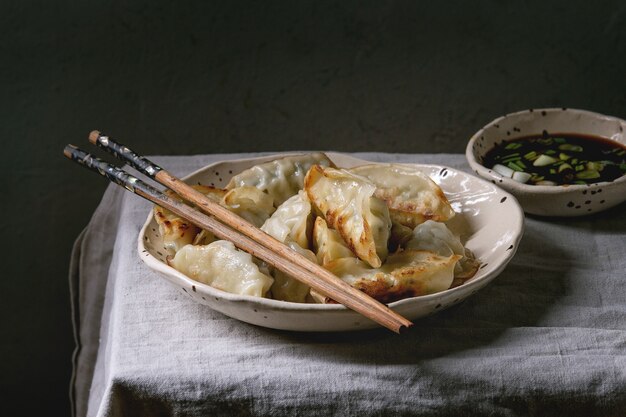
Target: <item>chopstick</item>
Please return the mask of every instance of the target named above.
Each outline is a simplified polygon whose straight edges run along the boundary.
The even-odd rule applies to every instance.
[[[131,165],[150,177],[166,182],[166,187],[171,183],[175,187],[183,190],[180,196],[204,209],[215,217],[208,216],[183,203],[176,201],[155,188],[124,171],[85,152],[72,145],[68,145],[64,151],[65,156],[86,167],[101,174],[111,181],[144,198],[169,210],[199,227],[208,230],[219,238],[230,241],[237,247],[268,263],[334,300],[397,333],[413,325],[410,321],[362,292],[354,288],[318,265],[308,260],[243,219],[209,200],[203,195],[148,160],[136,154],[126,147],[98,134],[100,146],[128,162],[133,161]],[[221,223],[218,219],[224,221],[222,217],[224,210],[229,215],[225,216],[233,229]],[[261,242],[241,233],[242,230],[260,237]],[[188,187],[193,193],[183,187]]]

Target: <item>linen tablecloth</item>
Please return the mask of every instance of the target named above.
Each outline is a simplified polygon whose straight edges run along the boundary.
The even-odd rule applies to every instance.
[[[626,210],[624,205],[592,216],[570,219],[527,217],[525,235],[512,262],[496,280],[461,304],[431,317],[418,320],[412,330],[400,337],[384,329],[341,333],[299,333],[271,330],[242,323],[193,302],[144,265],[136,252],[136,237],[152,205],[115,186],[109,186],[89,225],[76,242],[71,263],[70,279],[77,344],[71,390],[77,416],[341,415],[571,415],[626,415]],[[442,164],[468,171],[463,155],[360,154],[353,155],[368,160]],[[214,161],[252,156],[240,154],[152,158],[180,176]]]

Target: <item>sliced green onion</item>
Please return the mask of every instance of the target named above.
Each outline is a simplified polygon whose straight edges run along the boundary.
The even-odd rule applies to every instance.
[[[546,154],[551,155],[555,155],[556,153],[557,152],[551,149],[550,150],[546,150],[545,153]]]
[[[531,174],[530,174],[526,172],[514,172],[512,178],[512,179],[521,183],[526,183],[531,178]]]
[[[533,163],[534,166],[545,166],[550,165],[558,161],[556,158],[546,155],[540,155]]]
[[[579,145],[568,144],[566,143],[558,146],[560,150],[568,151],[581,152],[583,151],[583,147]]]
[[[531,160],[531,161],[537,158],[538,156],[536,152],[535,151],[531,151],[524,155],[524,158],[528,159],[526,160]]]
[[[523,168],[526,168],[526,166],[521,159],[516,161],[515,160],[516,165],[517,165]]]
[[[567,141],[563,138],[553,138],[554,142],[559,143],[564,143]]]
[[[576,165],[578,163],[578,159],[576,158],[573,159],[569,162],[573,165]]]
[[[598,171],[594,170],[586,170],[576,174],[576,177],[580,179],[593,179],[598,178],[600,177],[600,173]]]
[[[509,149],[511,150],[520,148],[522,145],[521,143],[513,142],[512,143],[508,143],[505,147],[505,149]]]
[[[564,153],[560,153],[559,156],[560,159],[564,161],[568,160],[569,158],[570,160],[570,156]]]
[[[586,168],[582,165],[576,165],[575,168],[576,171],[582,171]]]
[[[586,164],[586,168],[589,170],[603,171],[604,166],[602,163],[598,162],[588,162]]]
[[[504,177],[511,178],[514,172],[513,170],[505,166],[500,164],[495,164],[492,169]]]
[[[571,170],[573,169],[572,166],[566,163],[564,163],[559,166],[558,171],[560,173],[566,170]]]
[[[515,171],[523,171],[523,168],[522,168],[514,163],[515,162],[509,162],[506,166]]]
[[[549,172],[551,174],[556,174],[556,169],[550,169]]]
[[[618,152],[617,155],[620,156],[626,155],[626,150],[622,150]]]
[[[588,184],[584,181],[578,180],[573,182],[575,183],[573,184],[579,184],[584,185]]]

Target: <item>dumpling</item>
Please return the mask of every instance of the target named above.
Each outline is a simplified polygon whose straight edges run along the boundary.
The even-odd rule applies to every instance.
[[[192,244],[195,245],[206,245],[215,241],[218,240],[213,233],[210,232],[204,229],[202,229],[195,237],[193,240]]]
[[[461,279],[469,279],[475,274],[479,266],[479,262],[474,257],[470,250],[465,248],[458,237],[454,235],[444,223],[429,220],[416,227],[413,231],[411,239],[405,245],[406,249],[426,250],[434,252],[441,256],[460,255],[461,257],[455,268],[455,277]]]
[[[312,207],[305,193],[301,191],[290,198],[277,208],[270,218],[264,223],[261,229],[300,254],[315,262],[315,255],[308,248],[308,237],[311,233],[311,215]],[[269,268],[274,279],[274,283],[271,288],[272,298],[292,302],[305,302],[309,291],[309,286],[275,268]]]
[[[154,206],[154,217],[159,227],[159,231],[162,237],[164,248],[170,252],[174,252],[186,245],[192,243],[195,237],[201,229],[170,211],[159,206]]]
[[[260,227],[275,210],[273,203],[273,199],[268,195],[253,187],[244,186],[228,191],[214,188],[205,193],[211,199],[258,227]],[[194,238],[192,244],[197,245],[206,245],[218,239],[210,232],[206,230],[201,230]]]
[[[403,225],[392,221],[392,224],[388,246],[390,251],[394,252],[405,245],[413,236],[413,229],[409,227]]]
[[[163,240],[164,247],[173,254],[184,246],[193,242],[201,229],[175,214],[171,211],[160,206],[155,206],[153,211],[155,220],[159,226],[159,230]],[[207,186],[199,185],[193,185],[194,189],[206,195],[214,201],[219,202],[226,193],[226,191]],[[170,191],[165,192],[169,197],[179,201],[184,201],[178,195]]]
[[[311,205],[305,193],[301,191],[291,197],[277,208],[270,218],[266,220],[261,229],[281,242],[285,242],[288,237],[303,248],[308,248],[312,227]]]
[[[206,196],[210,199],[240,216],[259,228],[275,210],[272,197],[254,187],[245,186],[236,188],[229,191],[205,185],[193,185],[192,187]],[[210,232],[200,229],[163,207],[155,206],[154,211],[155,220],[159,226],[160,232],[163,238],[164,247],[172,253],[189,244],[201,245],[210,243],[216,240]],[[168,190],[168,196],[179,201],[184,201],[176,194]]]
[[[271,287],[272,298],[284,301],[305,303],[310,290],[309,286],[301,282],[289,275],[275,268],[270,268],[270,272],[274,279],[274,282]],[[312,251],[303,248],[293,241],[288,238],[285,244],[311,261],[316,263],[316,258]]]
[[[172,267],[193,279],[230,293],[262,297],[266,295],[273,282],[271,277],[261,272],[258,266],[254,263],[251,255],[245,252],[237,250],[231,242],[219,240],[207,245],[198,246],[188,245],[179,250],[169,262]]]
[[[388,252],[387,246],[391,225],[388,208],[383,201],[373,196],[376,188],[370,181],[365,178],[341,169],[327,168],[316,165],[311,168],[305,179],[305,190],[311,202],[324,217],[329,226],[338,231],[350,249],[360,258],[374,267],[379,267],[386,257]]]
[[[455,213],[440,187],[427,176],[415,168],[408,165],[392,164],[373,164],[352,168],[350,172],[366,177],[375,184],[376,188],[375,196],[385,201],[389,208],[391,217],[394,222],[413,228],[426,220],[430,219],[441,222],[453,217]]]
[[[273,199],[271,196],[252,186],[241,186],[233,189],[227,192],[221,200],[221,204],[241,217],[258,227],[264,224],[264,223],[275,210]]]
[[[352,286],[366,293],[372,297],[384,303],[395,301],[404,298],[435,293],[450,288],[454,277],[454,267],[461,255],[441,256],[429,251],[411,250],[406,250],[389,256],[386,263],[379,268],[369,268],[367,264],[355,258],[343,258],[332,261],[324,266],[330,271]]]
[[[453,254],[463,255],[464,251],[463,245],[458,237],[454,235],[444,223],[429,220],[414,228],[411,238],[405,245],[405,248],[409,249],[428,250],[436,253],[442,256],[449,256]]]
[[[316,254],[318,263],[324,265],[333,260],[346,257],[355,257],[354,253],[350,250],[339,233],[335,230],[329,228],[325,220],[321,217],[317,217],[313,227],[313,244]]]
[[[276,208],[303,188],[304,177],[312,165],[331,166],[335,166],[326,155],[322,153],[312,153],[310,154],[290,156],[254,166],[232,177],[226,188],[230,190],[237,187],[246,186],[252,186],[257,188],[273,197]]]

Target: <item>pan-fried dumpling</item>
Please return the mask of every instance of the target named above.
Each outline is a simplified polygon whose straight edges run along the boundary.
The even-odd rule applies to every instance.
[[[272,197],[254,187],[239,187],[229,191],[205,185],[195,185],[191,187],[200,192],[215,202],[235,213],[259,228],[275,210]],[[155,219],[159,227],[163,239],[164,247],[173,254],[187,244],[202,245],[208,244],[216,240],[210,232],[200,229],[166,209],[155,205],[154,212]],[[179,196],[168,190],[169,196],[179,201],[184,201]]]
[[[226,188],[230,189],[243,186],[253,186],[268,194],[273,197],[276,208],[289,198],[294,195],[303,188],[304,177],[312,165],[331,166],[335,166],[326,155],[322,153],[312,153],[310,154],[289,156],[254,166],[232,177]]]
[[[309,248],[308,242],[312,227],[311,205],[305,193],[301,191],[291,197],[277,208],[270,218],[266,220],[261,229],[281,242],[285,242],[288,237],[303,248]]]
[[[254,262],[250,254],[237,250],[231,242],[220,240],[203,246],[187,245],[178,251],[170,263],[175,269],[195,280],[212,286],[218,289],[235,294],[256,296],[261,297],[265,296],[273,282],[272,278],[262,273]]]
[[[324,217],[329,226],[338,231],[350,249],[360,258],[374,267],[379,267],[388,254],[387,243],[391,226],[388,209],[383,201],[373,196],[376,188],[370,181],[365,178],[341,169],[327,168],[316,165],[311,168],[305,179],[305,190],[311,202]]]
[[[232,189],[225,194],[221,200],[221,204],[236,214],[258,227],[260,227],[270,216],[275,211],[273,198],[255,187],[249,186],[243,186]]]
[[[346,257],[355,257],[353,253],[348,247],[339,233],[335,230],[329,228],[325,220],[321,217],[317,217],[314,224],[313,231],[313,244],[316,254],[318,263],[324,265],[333,260]]]
[[[159,230],[163,240],[164,247],[172,253],[193,242],[201,229],[175,214],[169,210],[159,206],[156,204],[153,211],[155,220],[159,226]],[[203,185],[192,185],[194,189],[206,195],[214,201],[219,202],[226,193],[226,191]],[[179,201],[184,201],[178,195],[170,191],[165,192],[169,197]]]
[[[413,237],[413,229],[409,227],[403,225],[392,221],[392,224],[388,246],[390,251],[394,252],[400,248],[405,246],[408,241]]]
[[[274,279],[274,282],[271,287],[272,298],[279,300],[304,303],[310,291],[310,287],[287,274],[275,268],[270,268],[270,272]],[[316,263],[316,258],[312,251],[303,248],[289,238],[288,236],[285,244],[311,261]]]
[[[302,255],[315,262],[315,255],[308,248],[308,237],[311,233],[311,205],[305,193],[301,191],[282,203],[260,229]],[[269,268],[275,281],[271,288],[272,298],[294,302],[304,302],[309,292],[309,287],[301,282],[277,269]]]
[[[175,252],[184,246],[193,242],[200,229],[186,220],[181,218],[177,215],[166,209],[159,206],[154,206],[154,216],[156,221],[159,226],[159,231],[162,237],[164,248],[171,252]]]
[[[353,168],[349,171],[368,178],[377,187],[375,195],[385,201],[389,208],[391,217],[394,222],[413,228],[426,220],[430,219],[441,222],[453,217],[455,213],[440,187],[427,176],[415,168],[408,165],[394,164],[373,164]]]
[[[228,191],[215,188],[204,194],[210,198],[231,211],[258,227],[260,227],[275,210],[272,197],[253,187],[244,186]],[[206,245],[218,239],[210,232],[206,230],[201,230],[194,238],[192,244],[197,245]]]
[[[442,256],[449,256],[453,254],[463,255],[464,249],[459,237],[455,236],[444,223],[429,220],[415,227],[412,233],[411,239],[406,243],[405,248],[409,249],[428,250],[436,253]]]
[[[411,239],[405,245],[406,249],[426,250],[434,252],[441,256],[460,255],[461,257],[455,268],[455,278],[467,279],[473,276],[476,272],[480,263],[476,261],[471,251],[465,248],[458,237],[454,235],[444,223],[429,220],[416,227],[413,231]]]
[[[195,245],[206,245],[215,241],[218,240],[213,233],[209,232],[208,230],[202,229],[195,237],[193,240],[192,244]]]
[[[227,193],[225,190],[211,186],[198,185],[194,185],[191,187],[207,196],[211,200],[219,204],[223,205],[223,200]],[[195,245],[206,245],[215,241],[218,240],[212,233],[204,229],[200,229],[200,230],[193,239],[192,244]]]
[[[330,271],[352,286],[366,293],[377,300],[386,303],[409,297],[436,293],[450,288],[453,281],[454,267],[461,256],[457,255],[452,255],[448,257],[441,256],[429,251],[422,251],[409,249],[389,256],[385,264],[378,268],[372,269],[365,263],[355,258],[343,258],[332,261],[324,266]]]

